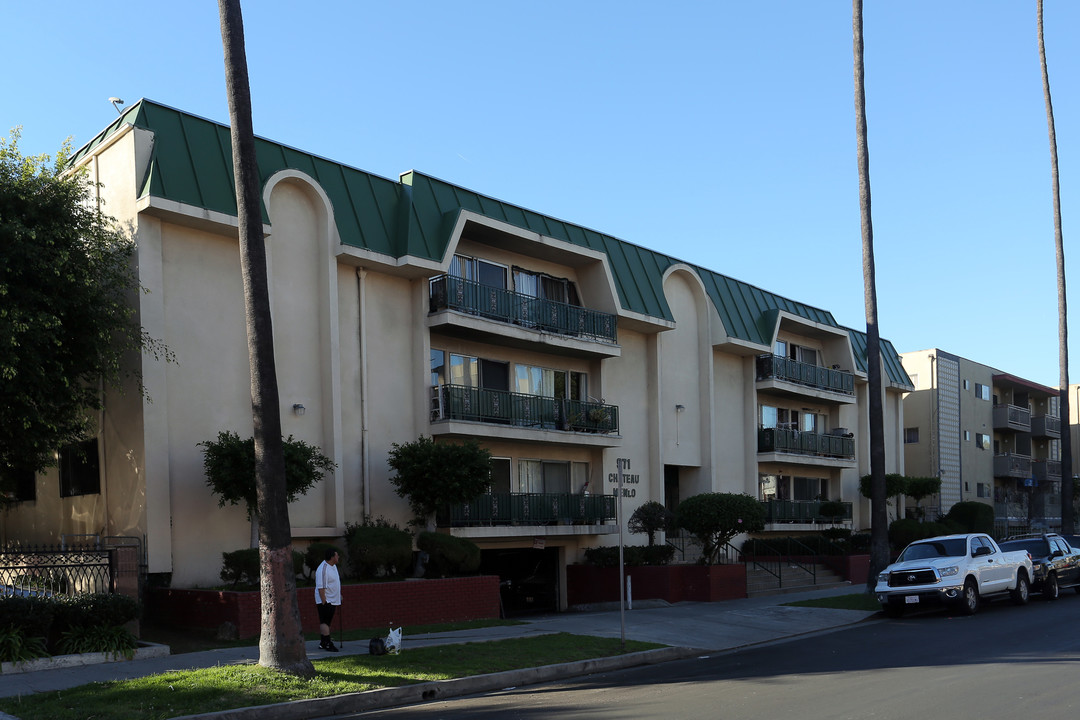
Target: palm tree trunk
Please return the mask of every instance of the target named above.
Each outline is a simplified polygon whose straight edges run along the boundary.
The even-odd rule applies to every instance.
[[[1061,495],[1062,533],[1071,535],[1074,531],[1073,491],[1073,477],[1069,404],[1069,377],[1065,264],[1061,216],[1058,159],[1054,118],[1045,51],[1043,26],[1043,0],[1037,0],[1037,13],[1038,45],[1050,144],[1058,300],[1059,368],[1059,387],[1060,407],[1059,411],[1064,429],[1061,440],[1061,462],[1062,472]]]
[[[288,514],[283,445],[266,266],[266,254],[263,234],[249,85],[240,0],[219,0],[219,8],[231,129],[232,153],[237,199],[240,250],[246,310],[255,445],[262,618],[259,665],[298,675],[313,676],[315,670],[306,655],[297,602],[291,547],[291,530]]]
[[[867,358],[871,493],[871,553],[867,589],[872,593],[878,573],[888,564],[889,557],[886,491],[882,385],[873,239],[865,99],[863,28],[862,0],[853,0],[853,39],[857,153],[862,239],[862,259],[864,283],[864,296],[867,332]]]

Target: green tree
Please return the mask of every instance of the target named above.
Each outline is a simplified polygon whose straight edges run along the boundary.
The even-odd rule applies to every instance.
[[[866,357],[867,363],[871,492],[871,553],[867,587],[868,592],[873,591],[877,575],[889,562],[888,520],[886,507],[884,423],[876,278],[874,255],[865,88],[863,22],[863,0],[853,0],[853,40],[857,154],[862,244],[862,260],[864,283],[864,299],[867,330]]]
[[[387,463],[396,473],[391,479],[399,496],[408,499],[411,508],[418,519],[424,521],[427,531],[435,530],[435,512],[445,504],[468,502],[487,491],[490,484],[490,452],[480,447],[476,441],[469,440],[461,444],[437,443],[431,438],[420,436],[417,441],[401,444],[393,443]]]
[[[746,494],[720,493],[704,493],[687,498],[679,504],[677,512],[677,523],[697,538],[702,546],[702,558],[705,564],[714,564],[718,558],[720,549],[734,537],[742,533],[758,532],[764,529],[765,510],[760,501]]]
[[[121,390],[133,380],[142,391],[139,373],[128,360],[143,351],[157,358],[172,358],[165,346],[149,337],[137,323],[135,300],[140,289],[133,262],[134,243],[100,207],[85,173],[67,168],[69,147],[66,142],[52,163],[47,155],[23,157],[18,146],[20,132],[16,127],[8,139],[0,138],[0,477],[9,482],[17,472],[37,472],[55,463],[55,450],[95,435],[106,388]]]
[[[235,432],[221,431],[216,440],[199,443],[199,447],[203,448],[206,483],[219,499],[219,506],[244,504],[252,527],[251,547],[258,547],[258,535],[259,515],[254,438],[241,439]],[[283,443],[287,503],[291,503],[312,488],[324,475],[336,467],[335,463],[323,454],[319,448],[289,436]]]
[[[260,183],[253,132],[250,90],[240,0],[218,0],[229,112],[233,171],[238,213],[238,230],[249,356],[259,516],[260,585],[263,612],[260,639],[260,665],[307,678],[314,675],[314,668],[307,656],[301,626],[293,568],[281,428],[280,401],[277,381],[264,240],[260,204]]]
[[[652,547],[655,543],[655,536],[658,531],[667,531],[673,518],[672,513],[662,504],[656,501],[647,501],[638,507],[629,518],[627,528],[630,533],[645,533],[648,537],[648,545]]]
[[[1062,496],[1061,510],[1062,532],[1069,535],[1074,532],[1075,518],[1073,502],[1069,501],[1073,494],[1073,471],[1071,433],[1069,426],[1069,370],[1065,263],[1062,224],[1056,131],[1045,50],[1043,26],[1043,0],[1037,0],[1037,24],[1038,46],[1050,145],[1051,174],[1058,303],[1058,333],[1060,417],[1064,419],[1066,430],[1061,436]]]
[[[921,519],[923,516],[923,511],[921,507],[921,501],[930,496],[940,492],[941,484],[941,479],[937,477],[907,477],[905,495],[915,500],[916,506],[916,515]]]

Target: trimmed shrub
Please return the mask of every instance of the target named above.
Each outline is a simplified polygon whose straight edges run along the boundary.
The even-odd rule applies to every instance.
[[[222,554],[223,562],[220,577],[223,582],[230,584],[233,589],[239,586],[258,586],[260,582],[259,548],[244,548],[231,552]],[[294,576],[299,576],[304,572],[305,562],[305,554],[295,549],[292,553]]]
[[[222,581],[230,584],[234,587],[241,584],[259,584],[259,548],[244,548],[236,551],[222,553],[223,561],[220,577]]]
[[[624,566],[656,566],[669,564],[674,557],[675,548],[669,545],[654,545],[650,546],[624,546]],[[585,550],[585,563],[601,567],[618,567],[618,546],[603,546]]]
[[[39,637],[44,638],[48,637],[54,621],[55,602],[50,598],[45,597],[2,596],[0,600],[0,629],[11,627],[17,628],[22,632],[22,636],[28,638]]]
[[[959,528],[958,532],[967,532],[992,533],[994,528],[994,512],[993,507],[985,503],[974,501],[956,502],[943,519]]]
[[[383,576],[402,576],[411,570],[413,538],[409,532],[388,524],[346,524],[346,531],[345,535],[348,547],[348,559],[353,572],[358,578],[373,578]]]
[[[436,532],[420,532],[417,541],[417,547],[428,555],[425,574],[434,577],[451,577],[475,573],[480,564],[481,555],[479,547],[470,540]]]
[[[849,528],[837,527],[823,528],[820,534],[828,540],[839,543],[847,543],[852,536],[852,532]]]
[[[315,572],[319,566],[325,559],[326,551],[331,549],[342,555],[341,550],[338,546],[330,543],[322,542],[314,542],[308,546],[305,553],[301,554],[302,561],[301,568],[298,572],[303,572],[305,579],[312,580]]]

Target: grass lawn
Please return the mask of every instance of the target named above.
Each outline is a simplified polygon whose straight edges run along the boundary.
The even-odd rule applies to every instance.
[[[152,720],[242,707],[337,695],[435,680],[441,680],[622,654],[622,640],[560,633],[527,638],[410,649],[398,655],[371,656],[357,655],[314,661],[317,676],[308,680],[277,673],[255,665],[235,665],[168,673],[139,679],[90,684],[63,691],[0,699],[0,710],[25,720],[110,719]],[[627,640],[626,651],[630,653],[664,646]]]
[[[854,593],[844,595],[785,603],[790,606],[814,607],[869,611],[881,611],[881,605],[872,595],[865,593]]]

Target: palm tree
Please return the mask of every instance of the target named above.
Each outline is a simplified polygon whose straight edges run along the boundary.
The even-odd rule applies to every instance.
[[[1062,235],[1062,193],[1057,181],[1057,135],[1054,131],[1054,105],[1050,98],[1050,75],[1047,71],[1047,48],[1042,39],[1042,0],[1038,0],[1037,9],[1039,32],[1039,64],[1042,68],[1042,96],[1047,102],[1047,124],[1050,129],[1050,178],[1054,193],[1054,246],[1057,258],[1057,364],[1058,370],[1057,393],[1061,400],[1061,415],[1066,429],[1062,436],[1062,533],[1071,534],[1074,521],[1072,514],[1072,433],[1069,428],[1069,339],[1068,316],[1065,300],[1065,245]]]
[[[261,214],[249,84],[240,0],[218,0],[231,128],[232,157],[237,198],[240,249],[246,312],[255,445],[262,617],[259,664],[296,675],[313,676],[315,670],[307,657],[301,628],[293,566],[280,412]]]
[[[869,413],[871,497],[871,553],[867,589],[873,591],[878,573],[888,565],[889,558],[883,413],[882,385],[873,239],[865,99],[864,57],[862,0],[853,0],[853,39],[857,153],[862,239],[862,257],[867,338],[868,405]]]

